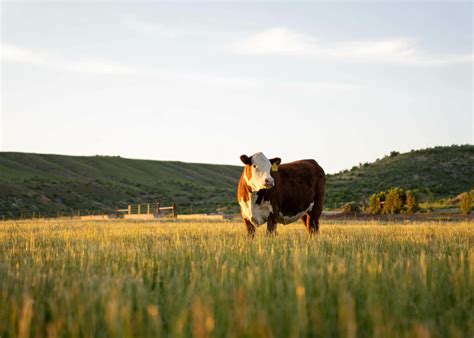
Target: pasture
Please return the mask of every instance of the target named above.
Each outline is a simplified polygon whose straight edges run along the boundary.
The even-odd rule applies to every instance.
[[[142,222],[138,221],[45,221],[0,222],[0,337],[191,337],[421,337],[472,337],[474,333],[473,291],[474,287],[474,223],[426,223],[404,224],[357,223],[349,224],[323,222],[318,238],[309,239],[302,224],[279,226],[277,236],[268,238],[260,227],[254,240],[246,238],[241,222],[181,221]]]

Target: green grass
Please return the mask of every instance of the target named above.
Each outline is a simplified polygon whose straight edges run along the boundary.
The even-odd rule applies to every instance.
[[[472,337],[474,333],[473,273],[474,253],[474,228],[472,223],[442,224],[381,225],[377,223],[357,224],[323,224],[318,238],[309,240],[301,224],[279,227],[279,235],[269,239],[260,228],[254,240],[245,238],[241,223],[165,222],[143,222],[26,221],[0,223],[0,337],[88,336],[141,337],[224,337],[356,337]]]

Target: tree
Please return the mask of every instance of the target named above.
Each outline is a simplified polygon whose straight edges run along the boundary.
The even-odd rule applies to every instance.
[[[379,204],[377,200],[377,194],[375,193],[371,195],[369,201],[369,213],[372,214],[376,214],[380,212],[380,208]]]
[[[412,214],[418,211],[419,209],[418,201],[417,197],[415,193],[411,191],[407,191],[406,194],[406,209],[408,214]]]
[[[369,205],[369,213],[372,214],[377,214],[381,212],[382,210],[381,204],[385,199],[385,192],[381,192],[379,193],[375,193],[370,196]]]
[[[402,189],[396,188],[392,188],[388,190],[383,207],[383,213],[388,213],[393,214],[398,213],[402,210],[403,204],[403,198],[404,192]]]
[[[464,215],[468,215],[471,211],[472,203],[472,198],[470,193],[469,192],[465,192],[461,195],[460,200],[460,207],[461,211]]]

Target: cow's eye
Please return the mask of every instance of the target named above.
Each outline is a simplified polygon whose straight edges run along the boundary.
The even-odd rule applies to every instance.
[[[256,165],[253,165],[253,168],[256,168]]]

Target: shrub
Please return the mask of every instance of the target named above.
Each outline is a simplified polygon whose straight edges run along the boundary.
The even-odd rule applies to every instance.
[[[392,188],[388,191],[383,207],[383,213],[388,213],[393,214],[398,213],[402,210],[403,204],[403,198],[404,192],[402,189],[396,188]]]
[[[419,211],[418,199],[415,193],[411,191],[407,191],[406,194],[406,210],[408,214],[412,214],[418,211]]]
[[[379,204],[377,200],[377,193],[376,195],[375,193],[371,195],[369,201],[369,213],[372,214],[376,214],[380,212],[380,208]]]
[[[464,215],[468,215],[471,211],[472,203],[472,198],[470,193],[468,192],[466,192],[462,194],[460,198],[460,207],[461,211]]]
[[[360,212],[360,208],[358,204],[356,202],[352,201],[344,204],[343,204],[341,208],[344,214],[356,214]]]
[[[379,194],[375,193],[370,196],[369,205],[369,213],[372,214],[377,214],[381,212],[382,210],[381,204],[385,199],[385,194],[384,192],[380,192]]]

